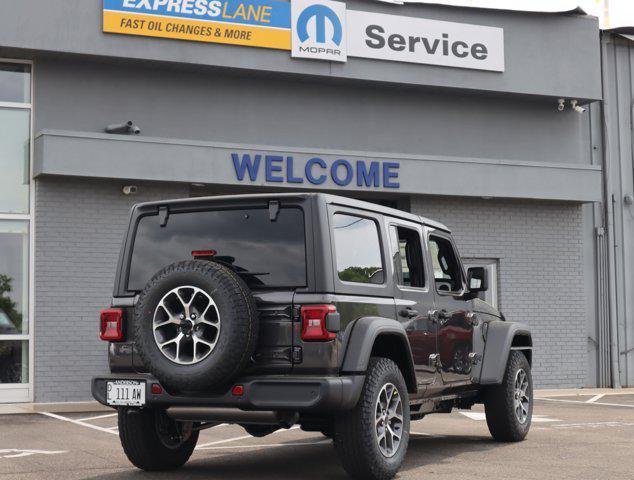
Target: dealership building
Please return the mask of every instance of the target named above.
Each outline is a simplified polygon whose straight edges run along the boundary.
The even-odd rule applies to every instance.
[[[213,0],[162,2],[135,0],[33,0],[4,6],[0,26],[0,402],[60,402],[90,400],[90,377],[107,371],[107,345],[98,339],[98,312],[110,304],[116,264],[131,205],[138,202],[183,197],[264,192],[324,191],[382,203],[441,221],[450,227],[467,266],[485,265],[491,278],[487,299],[510,319],[530,324],[534,337],[533,371],[537,388],[634,385],[634,360],[629,353],[633,305],[632,282],[632,182],[630,114],[632,77],[628,76],[627,93],[615,78],[619,56],[630,56],[629,39],[600,31],[597,19],[578,10],[566,12],[524,12],[462,8],[422,3],[401,5],[354,0],[343,3],[299,0]],[[604,87],[619,84],[610,97],[618,105],[628,94],[625,111],[603,112]],[[610,208],[603,201],[605,191],[619,183]],[[616,147],[629,148],[629,165],[622,166]],[[612,182],[606,181],[604,164],[613,157]],[[620,215],[617,230],[609,213]],[[606,55],[613,64],[602,72]]]

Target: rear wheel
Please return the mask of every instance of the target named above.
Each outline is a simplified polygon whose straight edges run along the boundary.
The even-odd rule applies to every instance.
[[[372,357],[369,362],[365,383],[359,400],[356,406],[335,420],[334,437],[335,446],[344,468],[352,477],[360,479],[386,480],[391,478],[396,474],[404,459],[409,439],[409,427],[410,417],[408,392],[402,373],[396,364],[390,358]]]
[[[163,471],[172,470],[185,464],[191,455],[196,445],[199,432],[193,430],[193,424],[184,422],[177,422],[169,418],[163,411],[147,409],[143,410],[120,408],[118,414],[119,437],[125,453],[129,460],[138,468],[148,471]]]
[[[494,439],[498,441],[512,442],[521,441],[526,437],[531,425],[533,405],[533,389],[530,365],[525,355],[519,351],[510,351],[505,373],[502,384],[490,387],[486,390],[484,403],[487,423],[490,432]]]

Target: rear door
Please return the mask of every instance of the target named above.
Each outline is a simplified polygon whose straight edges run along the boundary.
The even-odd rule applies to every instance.
[[[423,231],[421,226],[414,223],[398,220],[388,220],[391,259],[394,275],[396,309],[399,321],[404,325],[410,344],[416,370],[417,382],[419,386],[432,384],[437,378],[436,369],[432,362],[437,350],[437,325],[430,320],[429,312],[433,309],[434,301],[434,296],[429,287],[430,282],[425,273],[424,256],[422,237]]]
[[[433,291],[435,307],[431,320],[436,324],[439,359],[443,381],[448,384],[465,383],[471,383],[471,354],[473,350],[473,301],[464,299],[466,285],[462,267],[456,249],[450,236],[444,232],[433,230],[428,233],[429,256],[432,264],[434,279]]]

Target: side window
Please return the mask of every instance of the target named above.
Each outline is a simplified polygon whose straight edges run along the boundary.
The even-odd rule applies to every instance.
[[[444,238],[434,236],[430,236],[429,245],[433,268],[435,281],[437,290],[441,292],[456,292],[462,290],[462,279],[461,270],[453,247],[450,241]]]
[[[425,283],[421,244],[419,232],[410,228],[391,226],[390,233],[392,252],[392,258],[397,284],[402,286],[419,287],[424,287]]]
[[[361,283],[384,284],[384,271],[382,263],[381,249],[379,239],[379,234],[376,222],[370,219],[344,214],[334,214],[333,219],[333,226],[335,245],[337,270],[339,279],[343,281]]]

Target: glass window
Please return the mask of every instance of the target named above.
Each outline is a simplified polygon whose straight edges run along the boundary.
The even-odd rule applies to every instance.
[[[424,287],[425,283],[421,244],[419,232],[408,228],[391,226],[391,232],[394,270],[396,277],[397,285],[416,287]]]
[[[28,258],[29,246],[28,221],[0,220],[0,339],[3,334],[28,334],[28,270],[29,262]]]
[[[29,166],[30,144],[30,111],[25,109],[16,109],[0,108],[0,213],[29,213],[29,179],[30,175]]]
[[[0,341],[0,384],[14,383],[28,383],[28,350],[27,341],[16,340],[14,341]]]
[[[24,64],[0,64],[0,102],[25,103],[30,103],[30,65]]]
[[[224,210],[170,214],[166,227],[161,227],[157,215],[142,217],[139,221],[132,257],[128,285],[129,290],[141,290],[156,272],[168,265],[178,261],[192,259],[192,250],[215,250],[214,260],[228,265],[241,276],[250,287],[297,287],[306,285],[306,261],[303,211],[298,208],[282,208],[274,222],[269,219],[269,209],[254,209]]]
[[[436,287],[437,291],[456,292],[462,290],[462,277],[460,265],[452,245],[450,241],[444,238],[431,236],[429,243]]]
[[[384,282],[382,259],[377,225],[373,220],[345,214],[335,214],[333,218],[333,225],[336,254],[336,260],[339,279],[351,282],[380,284]]]

